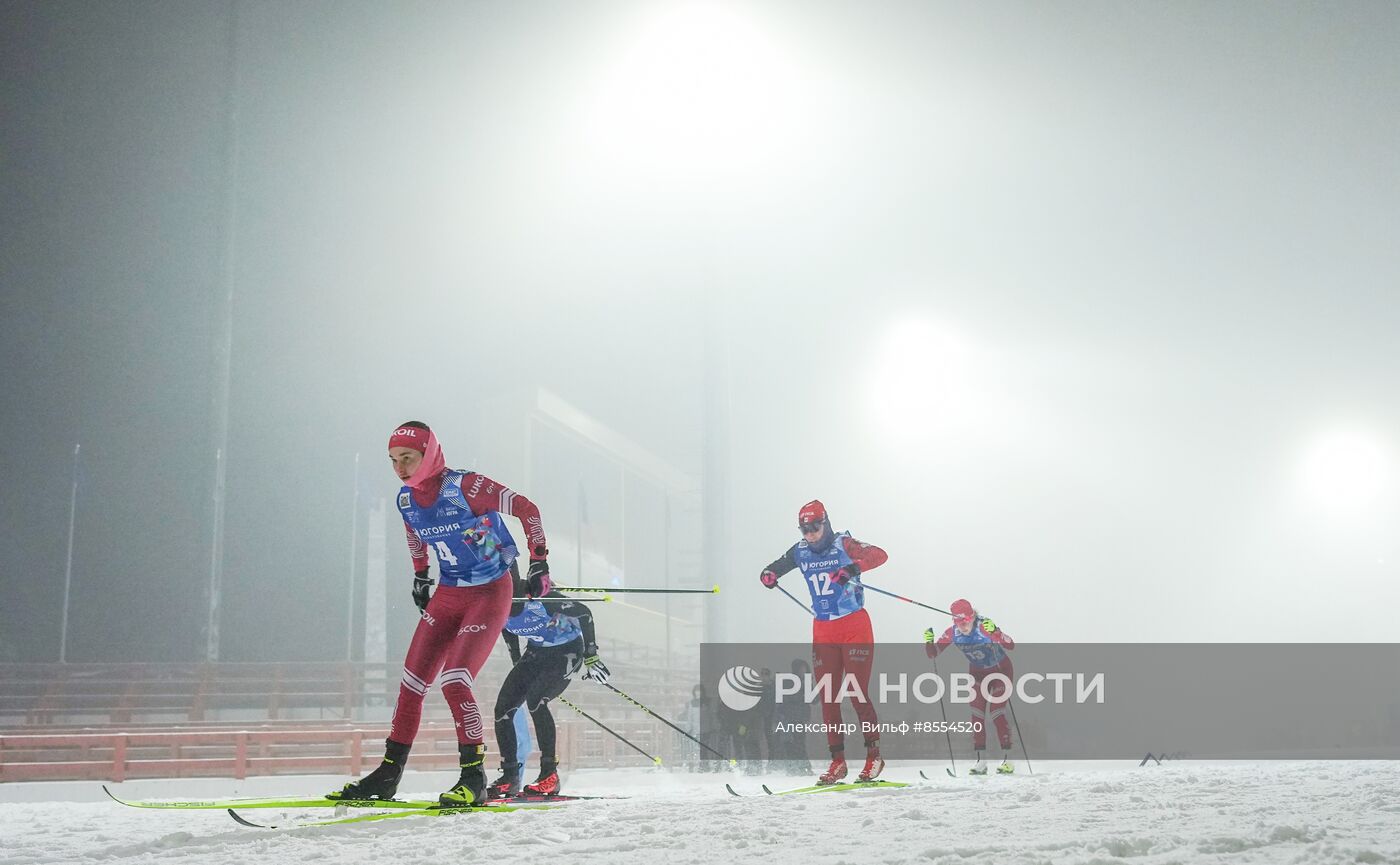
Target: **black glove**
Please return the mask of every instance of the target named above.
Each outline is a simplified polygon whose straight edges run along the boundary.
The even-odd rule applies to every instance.
[[[546,559],[538,559],[531,562],[528,571],[526,596],[533,598],[542,597],[550,592],[552,588],[552,582],[549,575],[549,567]]]
[[[429,591],[434,582],[429,577],[429,569],[425,568],[415,572],[412,593],[414,603],[421,612],[425,611],[430,599]]]
[[[584,651],[584,662],[585,670],[582,677],[605,685],[610,675],[610,671],[598,655],[597,646],[587,646]]]

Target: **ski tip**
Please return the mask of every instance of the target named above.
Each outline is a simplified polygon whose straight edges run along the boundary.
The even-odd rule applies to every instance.
[[[242,825],[254,828],[277,828],[274,826],[255,823],[244,818],[233,809],[229,808],[227,812],[236,822]]]
[[[770,795],[774,795],[773,791],[765,784],[763,784],[762,789],[766,794]]]
[[[950,768],[945,768],[945,772],[951,777],[957,777],[955,772]]]
[[[919,777],[925,780],[930,780],[923,770],[919,770]]]
[[[725,783],[725,788],[730,795],[735,797],[739,797],[742,795],[735,791],[731,784]]]
[[[114,801],[121,802],[110,790],[104,783],[103,785],[100,785],[103,791],[108,797]]]

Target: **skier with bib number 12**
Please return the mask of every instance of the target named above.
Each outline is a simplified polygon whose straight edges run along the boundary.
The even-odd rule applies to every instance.
[[[844,736],[837,730],[841,723],[840,695],[848,675],[859,688],[851,697],[855,710],[864,730],[877,730],[878,718],[867,693],[874,657],[873,627],[864,606],[864,590],[860,582],[861,574],[886,562],[889,556],[883,549],[853,539],[848,532],[834,533],[823,502],[814,499],[799,510],[798,526],[803,538],[761,572],[760,583],[769,589],[776,588],[780,577],[796,568],[801,572],[812,600],[814,676],[820,687],[824,677],[829,677],[822,691],[822,715],[832,760],[827,770],[818,778],[818,785],[826,786],[838,783],[847,776]],[[856,779],[861,782],[874,781],[886,765],[880,754],[878,731],[863,734],[867,751],[865,765]]]

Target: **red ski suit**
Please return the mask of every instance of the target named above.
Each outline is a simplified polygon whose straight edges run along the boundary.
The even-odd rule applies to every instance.
[[[823,692],[822,715],[829,746],[833,754],[844,751],[844,736],[836,730],[842,722],[840,702],[841,684],[848,672],[859,687],[859,694],[851,694],[851,700],[858,719],[873,730],[878,723],[877,714],[867,695],[874,657],[873,627],[868,613],[862,608],[839,618],[828,620],[814,619],[812,633],[814,665],[813,674],[819,680],[829,673],[831,688]],[[842,547],[862,573],[882,565],[889,559],[884,549],[845,537]],[[780,576],[797,567],[794,557],[794,548],[782,557],[767,568]],[[865,736],[867,746],[878,738],[878,734],[870,733]]]
[[[452,714],[459,744],[482,744],[484,736],[482,716],[473,689],[474,679],[484,665],[509,614],[514,585],[510,571],[503,569],[501,577],[476,585],[438,586],[425,609],[408,648],[398,700],[395,707],[389,739],[411,745],[420,725],[423,699],[431,686],[441,675],[441,688]],[[544,559],[547,549],[538,508],[525,497],[486,477],[467,486],[462,490],[474,516],[493,510],[517,517],[525,527],[531,559]],[[431,439],[423,467],[409,482],[415,502],[427,507],[441,495],[446,471],[435,439]],[[428,568],[428,552],[418,535],[405,524],[415,571]]]
[[[988,700],[983,692],[983,680],[995,673],[1001,673],[1014,682],[1014,669],[1009,653],[994,665],[983,667],[970,663],[969,672],[974,678],[974,696],[970,704],[972,721],[974,726],[972,734],[974,750],[985,750],[986,736],[986,717],[988,713],[997,731],[1000,746],[1006,751],[1012,747],[1011,732],[1007,716],[1010,691],[999,679],[986,684]],[[978,616],[975,620],[973,634],[980,641],[994,644],[1009,652],[1015,648],[1015,641],[991,621]],[[930,657],[935,657],[950,646],[957,645],[955,629],[950,627],[927,650]]]

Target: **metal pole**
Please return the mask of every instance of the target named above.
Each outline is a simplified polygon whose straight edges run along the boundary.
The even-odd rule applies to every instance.
[[[213,497],[213,531],[211,540],[210,575],[208,598],[209,606],[206,627],[206,662],[211,663],[218,661],[220,641],[220,612],[223,538],[225,475],[224,453],[222,449],[216,449],[215,483]]]
[[[865,589],[903,601],[930,610],[947,615],[951,615],[949,611],[933,606],[924,603],[871,585],[862,581],[860,585]]]
[[[784,588],[780,585],[776,585],[775,587],[796,604],[808,615],[812,615],[812,611],[804,604]]]
[[[234,290],[235,282],[238,155],[238,120],[237,116],[239,9],[239,0],[232,0],[228,7],[226,66],[226,91],[224,95],[224,171],[222,180],[224,201],[221,229],[223,244],[220,266],[220,286],[223,296],[219,309],[220,319],[214,342],[216,376],[213,401],[214,439],[216,458],[213,493],[209,594],[209,614],[206,633],[206,661],[218,661],[220,641],[219,628],[224,536],[226,465],[229,426]]]
[[[1030,762],[1027,749],[1019,727],[1019,723],[1016,716],[1013,703],[1009,696],[1007,703],[1016,732],[1016,736],[1022,747],[1024,757],[1026,761],[1028,773],[1033,775],[1033,769]]]
[[[61,626],[61,633],[59,663],[66,663],[66,644],[67,638],[75,530],[76,503],[78,488],[78,472],[80,444],[75,444],[73,456],[73,471],[70,501],[70,518],[68,530],[68,539]]]
[[[671,520],[670,491],[663,488],[663,499],[664,503],[663,516],[663,585],[669,591],[671,582],[671,550],[670,546],[671,534]],[[671,600],[669,592],[664,597],[665,631],[665,666],[668,673],[672,668],[672,643]]]
[[[956,777],[956,764],[951,741],[951,732],[948,724],[945,704],[944,701],[945,694],[940,691],[940,710],[945,730],[945,738],[948,746],[951,769],[947,770],[949,775]],[[936,677],[938,674],[936,656],[933,660],[933,669]]]
[[[582,716],[644,756],[651,760],[657,765],[662,765],[662,760],[648,753],[617,732],[589,714],[566,698],[559,696],[558,700]]]
[[[726,757],[721,753],[705,744],[697,738],[675,724],[658,714],[647,706],[608,682],[599,682],[606,688],[634,705],[648,715],[694,742],[702,748],[712,753],[719,758],[728,760],[731,766],[736,766],[736,760]]]
[[[664,594],[700,594],[711,595],[720,593],[720,588],[717,584],[709,589],[676,589],[633,587],[614,587],[600,586],[596,587],[580,586],[573,587],[567,586],[557,586],[556,591],[567,592],[613,593]]]
[[[346,643],[347,653],[346,658],[347,662],[353,661],[353,653],[355,574],[358,520],[359,476],[360,456],[357,451],[354,460],[354,483],[352,497],[350,542],[349,547],[349,566],[347,572],[347,632]]]

